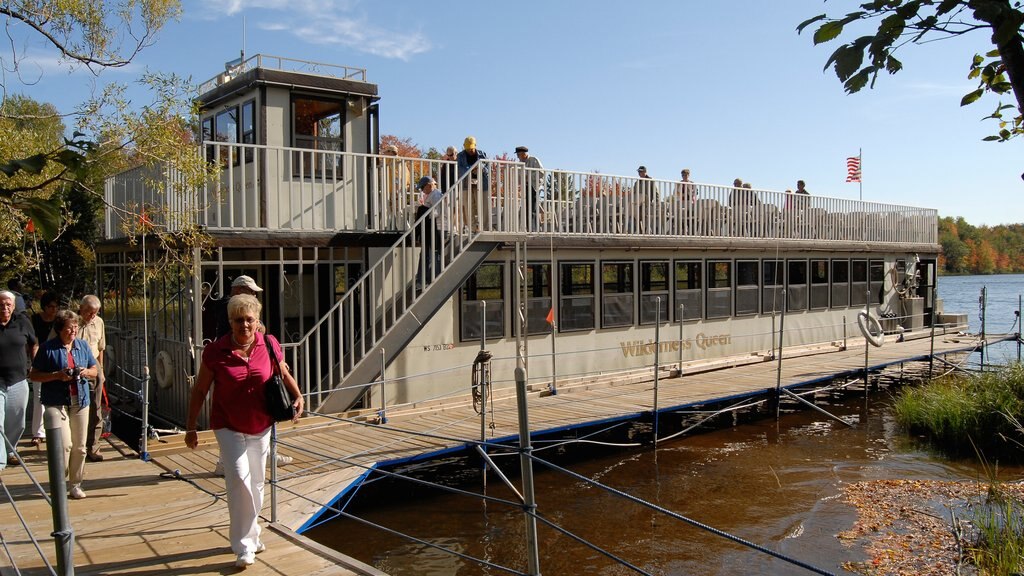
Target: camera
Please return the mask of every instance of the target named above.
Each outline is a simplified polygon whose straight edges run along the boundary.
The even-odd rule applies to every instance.
[[[68,368],[64,370],[65,374],[73,378],[77,379],[80,377],[82,370],[80,367],[75,367],[73,368]]]

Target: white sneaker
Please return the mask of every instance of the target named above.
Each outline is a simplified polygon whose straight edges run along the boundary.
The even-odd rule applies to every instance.
[[[256,554],[263,553],[266,549],[266,548],[265,544],[261,541],[257,544],[255,551]]]
[[[293,462],[293,458],[289,456],[281,454],[276,454],[276,463],[279,465],[285,465],[289,464]]]
[[[254,564],[255,562],[255,554],[251,552],[239,554],[236,559],[235,566],[243,569]]]
[[[69,496],[73,499],[83,499],[87,497],[86,493],[82,490],[79,484],[75,484],[70,488],[69,492]]]
[[[224,470],[222,461],[218,459],[218,460],[215,465],[214,471],[214,475],[223,477],[224,475]]]

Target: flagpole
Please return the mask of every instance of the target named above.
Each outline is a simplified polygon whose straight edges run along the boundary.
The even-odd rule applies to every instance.
[[[863,202],[863,167],[862,148],[858,148],[859,172],[858,179],[859,191],[859,200]]]

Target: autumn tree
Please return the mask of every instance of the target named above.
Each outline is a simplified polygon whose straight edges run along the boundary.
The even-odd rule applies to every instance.
[[[796,28],[799,33],[812,24],[819,24],[813,35],[814,45],[832,41],[860,22],[872,22],[868,33],[857,37],[835,49],[825,64],[825,69],[832,68],[848,93],[856,93],[867,85],[873,88],[881,72],[894,74],[904,67],[894,54],[908,44],[923,44],[973,33],[985,34],[994,49],[963,60],[970,79],[978,80],[978,87],[962,98],[961,105],[971,104],[987,93],[1014,98],[1015,105],[999,103],[988,117],[998,122],[998,133],[984,139],[1005,141],[1024,132],[1024,39],[1021,34],[1024,13],[1018,0],[873,0],[860,5],[859,9],[837,18],[822,14],[806,20]],[[1007,117],[1005,113],[1011,110],[1015,111]]]
[[[30,216],[43,242],[40,253],[54,257],[46,266],[67,275],[69,266],[87,266],[95,234],[103,208],[103,184],[106,178],[124,169],[146,164],[158,167],[158,172],[172,167],[184,186],[198,187],[210,177],[213,167],[203,162],[196,152],[195,131],[198,116],[194,88],[189,81],[173,75],[148,73],[136,80],[153,94],[150,103],[141,107],[127,99],[125,84],[108,83],[97,93],[83,82],[83,100],[74,109],[60,112],[43,103],[38,110],[23,110],[15,88],[30,89],[40,73],[25,60],[26,47],[42,44],[69,70],[85,69],[98,77],[106,69],[127,66],[142,50],[152,45],[160,28],[181,14],[180,0],[94,0],[90,2],[62,2],[55,0],[25,0],[2,3],[11,51],[0,59],[4,72],[0,105],[0,125],[0,141],[13,139],[32,143],[15,150],[0,149],[0,207],[11,209],[13,226],[0,229],[0,242],[16,243]],[[192,248],[204,246],[203,235],[194,227],[148,227],[140,216],[145,207],[107,206],[112,210],[136,212],[123,220],[139,226],[126,232],[155,234],[171,256],[192,253]],[[27,126],[48,122],[61,125],[57,143]],[[80,286],[84,280],[68,276],[68,283]],[[167,179],[158,177],[153,184],[159,190]],[[62,137],[65,122],[73,136]],[[187,214],[176,219],[190,221]]]

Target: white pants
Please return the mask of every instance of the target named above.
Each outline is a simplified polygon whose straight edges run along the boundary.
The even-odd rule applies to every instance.
[[[229,536],[232,551],[237,555],[256,552],[259,541],[260,531],[258,520],[262,507],[266,465],[269,452],[270,428],[256,435],[246,434],[224,428],[214,430],[223,463],[230,523]]]
[[[88,407],[83,408],[63,406],[46,406],[45,413],[54,413],[56,418],[61,422],[61,431],[68,482],[70,486],[79,485],[83,482],[86,451],[86,437],[89,411]]]

